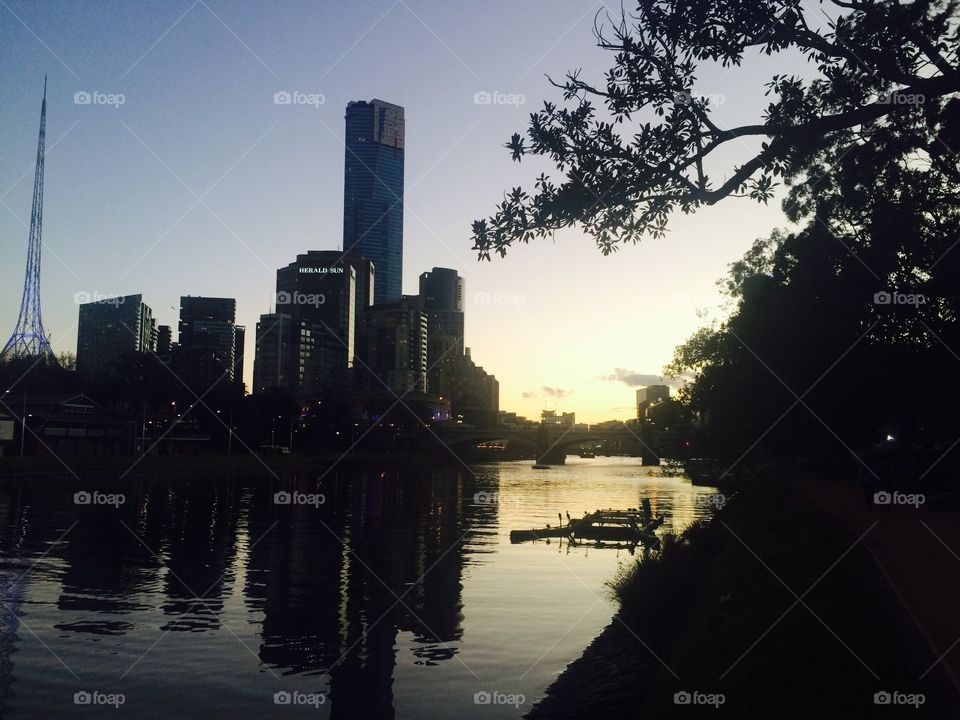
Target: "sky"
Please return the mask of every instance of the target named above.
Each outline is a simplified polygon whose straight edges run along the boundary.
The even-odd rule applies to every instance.
[[[175,325],[181,294],[236,297],[239,323],[248,327],[245,381],[252,382],[253,332],[259,314],[271,311],[276,269],[308,250],[338,249],[342,232],[344,107],[349,100],[378,98],[406,107],[404,293],[417,293],[419,274],[435,266],[456,268],[466,280],[466,343],[475,361],[500,380],[500,407],[535,419],[544,407],[577,414],[578,422],[634,417],[636,386],[655,381],[679,344],[722,308],[716,282],[756,239],[788,224],[779,207],[736,198],[671,221],[669,233],[604,257],[578,227],[509,251],[507,258],[479,263],[470,239],[471,221],[491,214],[504,192],[551,168],[538,158],[515,164],[503,144],[515,132],[525,133],[529,115],[545,101],[563,100],[546,79],[581,67],[585,78],[600,80],[613,58],[595,45],[591,27],[603,3],[568,0],[277,2],[198,0],[87,2],[0,1],[0,335],[13,332],[22,290],[43,75],[49,76],[42,272],[43,320],[55,351],[76,351],[77,299],[140,293],[161,324]],[[785,59],[766,59],[742,69],[702,68],[697,91],[714,98],[714,118],[727,125],[757,121],[765,104],[762,85],[774,72],[797,71]],[[755,147],[745,143],[726,149],[716,164],[717,181]],[[276,104],[275,93],[299,93],[300,103]]]

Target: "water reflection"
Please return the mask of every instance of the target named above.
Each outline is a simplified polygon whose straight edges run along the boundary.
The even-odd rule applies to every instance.
[[[326,701],[313,716],[334,718],[461,717],[479,714],[471,699],[485,684],[514,682],[533,697],[596,633],[612,609],[602,602],[587,616],[582,585],[598,598],[618,554],[574,545],[509,547],[509,530],[555,521],[557,512],[579,513],[608,505],[638,506],[644,497],[678,529],[706,512],[688,486],[677,480],[646,477],[632,464],[563,468],[533,477],[527,465],[506,463],[474,469],[440,468],[415,471],[375,467],[281,478],[171,477],[128,481],[121,487],[97,486],[102,493],[123,492],[125,501],[118,506],[75,505],[76,481],[0,484],[0,699],[4,716],[21,717],[73,711],[72,694],[83,687],[112,688],[127,695],[126,709],[149,716],[254,709],[271,716],[279,689],[322,694]],[[318,504],[277,504],[275,494],[281,491],[324,496]],[[567,615],[589,620],[558,644],[554,637]],[[525,709],[482,708],[482,717],[517,716]],[[553,563],[554,549],[576,557],[578,565]],[[528,614],[527,598],[539,596],[543,612]],[[476,493],[498,493],[498,503],[476,502]]]

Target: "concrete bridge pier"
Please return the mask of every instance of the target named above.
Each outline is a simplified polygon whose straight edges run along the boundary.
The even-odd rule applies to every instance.
[[[537,436],[536,459],[536,463],[540,464],[557,465],[565,464],[566,451],[566,447],[555,444],[550,442],[550,436],[546,427],[540,427]]]
[[[660,457],[652,452],[648,450],[644,450],[641,456],[642,460],[642,464],[645,466],[658,466],[660,463]]]

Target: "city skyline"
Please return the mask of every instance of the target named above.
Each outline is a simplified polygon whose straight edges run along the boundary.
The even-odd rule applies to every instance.
[[[960,589],[960,427],[950,393],[887,392],[958,371],[960,340],[960,0],[769,0],[564,0],[529,2],[169,0],[162,2],[0,0],[0,329],[9,339],[0,355],[0,560],[7,571],[0,611],[0,716],[5,719],[111,714],[139,717],[288,717],[462,720],[685,716],[695,707],[714,717],[861,718],[909,707],[917,717],[954,717],[960,702],[960,615],[951,612]]]
[[[56,352],[76,347],[76,296],[143,294],[162,326],[176,322],[175,304],[182,293],[237,298],[237,323],[253,329],[260,314],[271,310],[273,271],[304,251],[337,249],[342,239],[343,109],[351,99],[380,97],[407,108],[404,291],[415,292],[419,275],[435,266],[456,269],[465,279],[466,344],[501,383],[501,407],[535,418],[543,406],[575,411],[586,421],[633,417],[635,378],[656,378],[678,344],[699,325],[696,309],[718,304],[714,281],[754,238],[785,222],[775,203],[752,210],[749,220],[728,204],[680,220],[667,240],[650,240],[605,259],[577,229],[559,233],[556,246],[540,243],[514,252],[511,263],[478,263],[469,243],[469,221],[494,206],[506,187],[529,181],[536,164],[520,170],[505,152],[490,152],[525,124],[527,112],[555,96],[541,74],[563,74],[573,49],[597,72],[605,60],[602,52],[583,52],[591,18],[578,3],[566,3],[551,19],[521,9],[549,26],[545,34],[560,40],[537,48],[507,42],[516,30],[496,29],[496,5],[478,12],[476,22],[504,44],[502,57],[492,57],[475,38],[451,51],[452,17],[414,5],[365,4],[359,17],[324,9],[325,16],[288,16],[281,27],[253,12],[234,16],[197,6],[159,40],[185,9],[168,15],[156,8],[121,12],[103,49],[76,43],[77,30],[102,21],[95,10],[73,18],[73,26],[31,14],[29,6],[12,5],[0,30],[10,62],[1,72],[10,91],[0,182],[4,188],[0,235],[10,263],[3,265],[0,323],[12,328],[26,235],[20,222],[28,207],[30,157],[35,143],[37,86],[11,74],[13,66],[51,73],[44,270],[44,318]],[[380,16],[421,39],[421,47],[384,70],[383,58],[398,42],[382,23],[363,33]],[[182,56],[218,68],[217,86],[181,79]],[[324,21],[339,29],[320,50],[306,45],[307,30]],[[709,228],[716,241],[691,263],[688,247]],[[265,33],[256,45],[240,42],[259,20]],[[609,314],[585,306],[598,296],[607,299]],[[735,72],[714,89],[735,93]],[[253,352],[247,351],[244,378],[251,387]],[[246,83],[235,97],[225,90],[231,78]],[[643,312],[645,298],[662,300],[656,312]],[[295,42],[270,44],[271,39],[292,31]],[[423,84],[424,64],[441,69]],[[753,108],[727,102],[732,116]],[[289,104],[274,103],[277,92],[290,92]],[[129,58],[129,63],[102,63],[106,56]],[[671,277],[683,268],[683,283]]]

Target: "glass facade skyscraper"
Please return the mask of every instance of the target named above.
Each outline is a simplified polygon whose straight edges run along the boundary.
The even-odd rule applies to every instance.
[[[235,325],[236,311],[236,300],[232,298],[221,298],[197,296],[180,296],[179,343],[175,357],[175,371],[194,391],[203,392],[219,381],[234,381],[236,333]]]
[[[430,393],[441,397],[454,395],[458,384],[457,372],[464,354],[464,279],[453,269],[433,267],[432,271],[420,274],[420,295],[423,309],[428,321],[428,365],[429,369],[428,386]]]
[[[345,157],[343,251],[368,258],[376,268],[375,303],[398,301],[402,295],[404,150],[405,121],[403,108],[377,99],[347,103],[345,119]]]
[[[130,353],[145,353],[154,351],[157,343],[157,327],[151,308],[143,303],[141,294],[112,298],[80,304],[77,351],[77,370],[86,376],[110,373]]]
[[[373,297],[375,269],[368,259],[327,249],[299,254],[295,261],[277,270],[276,316],[262,316],[258,332],[255,368],[260,368],[254,382],[256,393],[279,386],[301,401],[310,402],[331,394],[342,393],[351,387],[356,350],[356,338],[359,324]],[[275,324],[281,329],[275,332],[271,327]]]

